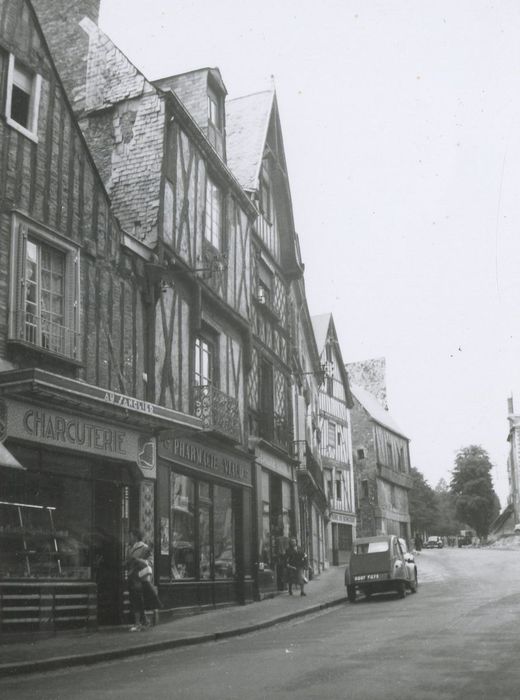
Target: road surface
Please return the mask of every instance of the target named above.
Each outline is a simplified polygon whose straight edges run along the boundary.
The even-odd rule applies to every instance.
[[[230,700],[332,700],[339,699],[358,700],[519,700],[520,689],[520,550],[448,549],[423,551],[417,558],[419,573],[419,592],[402,600],[393,594],[358,600],[285,624],[237,638],[86,667],[0,681],[1,700],[131,700],[135,699]]]

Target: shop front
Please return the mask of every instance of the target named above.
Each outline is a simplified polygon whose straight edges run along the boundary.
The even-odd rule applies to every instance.
[[[180,414],[170,416],[160,407],[38,370],[21,370],[0,374],[0,439],[5,457],[0,468],[0,633],[51,632],[55,630],[126,623],[128,615],[124,562],[128,531],[133,527],[141,528],[150,544],[155,538],[156,433],[173,425],[173,419],[183,419]],[[186,415],[183,428],[199,429],[197,420]]]
[[[251,510],[252,500],[252,469],[250,456],[244,451],[224,445],[206,435],[196,439],[181,437],[164,437],[158,441],[158,529],[159,535],[157,565],[159,593],[164,606],[174,612],[184,609],[209,608],[226,604],[251,602],[253,598],[253,585],[251,560],[252,526]]]
[[[284,556],[291,537],[296,537],[298,530],[296,505],[296,485],[294,477],[295,462],[286,460],[257,444],[255,448],[257,489],[256,494],[257,529],[258,533],[257,550],[257,593],[259,598],[264,598],[285,589],[285,571]]]

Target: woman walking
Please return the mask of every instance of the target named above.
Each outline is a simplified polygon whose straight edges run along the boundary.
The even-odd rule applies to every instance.
[[[300,585],[300,595],[305,596],[304,586],[306,582],[305,573],[307,566],[307,556],[299,546],[298,548],[296,539],[292,538],[289,543],[289,546],[285,554],[285,562],[287,571],[288,587],[289,596],[293,594],[293,585]]]

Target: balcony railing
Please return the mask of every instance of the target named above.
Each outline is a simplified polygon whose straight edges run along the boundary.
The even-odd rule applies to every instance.
[[[292,433],[285,418],[277,413],[267,412],[255,412],[251,414],[250,419],[251,433],[267,441],[288,452],[290,451],[292,440]]]
[[[196,417],[201,418],[203,429],[215,431],[220,433],[230,438],[239,444],[242,440],[242,434],[238,402],[236,399],[228,395],[211,385],[198,385],[193,387],[193,413]]]
[[[17,331],[16,339],[71,359],[78,360],[80,348],[80,334],[73,329],[52,321],[47,317],[38,316],[20,308],[16,313],[15,323]]]
[[[299,462],[298,470],[307,472],[314,480],[323,493],[324,491],[324,481],[323,472],[320,465],[314,456],[306,440],[302,441],[295,441],[293,444],[293,455]]]

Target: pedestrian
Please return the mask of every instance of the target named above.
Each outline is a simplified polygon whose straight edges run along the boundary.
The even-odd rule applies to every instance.
[[[149,623],[146,617],[145,609],[156,609],[162,607],[152,582],[152,569],[150,561],[151,549],[143,540],[143,534],[137,528],[129,531],[129,544],[125,566],[128,570],[128,585],[131,611],[134,618],[134,622],[129,631],[140,631],[148,627]]]
[[[307,556],[300,547],[298,547],[296,539],[291,538],[289,542],[289,546],[285,553],[285,562],[287,574],[289,596],[293,594],[293,585],[300,585],[300,595],[305,596],[304,586],[307,581],[305,574],[307,566]]]

